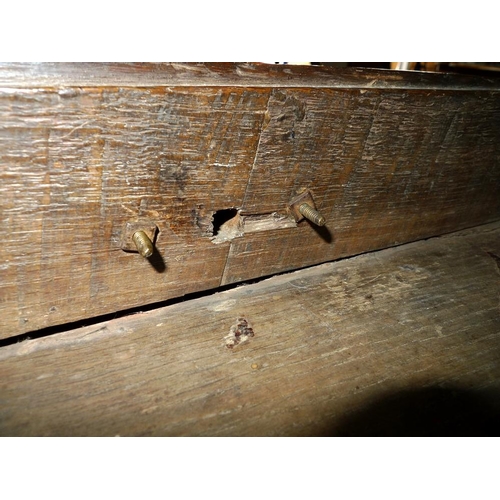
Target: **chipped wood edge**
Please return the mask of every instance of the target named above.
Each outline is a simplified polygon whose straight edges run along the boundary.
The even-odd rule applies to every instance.
[[[118,87],[182,87],[186,86],[255,87],[358,89],[458,90],[469,91],[500,91],[500,83],[497,79],[464,75],[357,68],[335,68],[323,66],[287,66],[258,63],[48,63],[0,63],[0,87],[26,88],[43,87],[84,87],[89,86]]]

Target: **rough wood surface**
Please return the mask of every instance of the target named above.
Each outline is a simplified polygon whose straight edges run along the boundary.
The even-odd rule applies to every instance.
[[[326,227],[320,228],[303,221],[297,228],[257,233],[234,240],[225,269],[223,285],[300,267],[452,231],[500,218],[500,99],[496,96],[464,93],[376,91],[291,90],[274,90],[268,104],[268,120],[264,127],[242,207],[242,213],[283,211],[289,201],[303,189],[310,188],[319,211],[327,220]]]
[[[496,223],[453,235],[431,239],[290,273],[198,299],[48,337],[26,341],[0,348],[0,434],[5,435],[242,435],[496,435],[500,419],[500,224]],[[228,349],[229,341],[246,336],[248,340]]]
[[[0,230],[4,238],[0,250],[0,338],[161,301],[192,292],[315,264],[500,219],[500,95],[494,81],[436,75],[255,65],[134,65],[0,64]],[[150,262],[133,253],[124,253],[120,244],[125,223],[145,218],[158,226],[157,252]],[[329,222],[319,231],[305,221],[296,225],[287,211],[287,203],[304,189],[312,190],[316,204]],[[241,212],[214,237],[213,216],[217,211],[236,208]]]
[[[269,87],[270,81],[274,81],[281,88],[295,87],[346,88],[378,88],[471,90],[498,90],[499,84],[495,78],[481,78],[464,75],[432,74],[421,72],[395,71],[353,68],[344,68],[340,70],[328,67],[315,67],[270,65],[257,63],[84,63],[0,63],[0,85],[20,87],[72,87],[101,86],[116,87],[117,83],[122,86],[140,87],[217,86]]]
[[[2,165],[0,190],[1,228],[6,240],[0,251],[1,261],[0,278],[2,337],[151,302],[157,302],[197,290],[219,286],[226,260],[229,242],[220,246],[212,243],[211,219],[214,211],[242,204],[248,175],[253,163],[268,95],[266,91],[216,88],[178,91],[122,89],[117,91],[89,89],[68,94],[51,91],[26,90],[12,94],[0,92],[0,161]],[[148,262],[136,253],[126,253],[121,248],[121,235],[126,222],[146,217],[158,225],[157,254]]]

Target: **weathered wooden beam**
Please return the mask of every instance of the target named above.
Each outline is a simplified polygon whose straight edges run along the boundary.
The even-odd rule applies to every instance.
[[[196,86],[239,87],[270,87],[270,82],[274,82],[281,88],[304,87],[308,88],[403,89],[437,90],[498,90],[498,81],[494,78],[475,77],[467,75],[447,74],[433,74],[422,72],[394,71],[363,68],[336,68],[316,66],[283,66],[258,63],[6,63],[0,63],[0,85],[11,87],[101,87],[189,87]]]
[[[497,95],[435,92],[368,91],[294,90],[273,90],[268,106],[269,119],[262,131],[255,163],[251,173],[242,208],[243,213],[283,212],[289,201],[304,189],[311,189],[318,209],[328,222],[323,229],[303,221],[295,228],[253,233],[233,241],[222,284],[240,281],[432,236],[498,219],[500,214],[500,101]]]
[[[0,435],[171,435],[248,436],[299,435],[496,435],[500,412],[500,223],[452,235],[431,239],[310,268],[148,312],[93,325],[0,348]]]
[[[219,286],[226,260],[229,243],[218,245],[212,243],[212,216],[215,211],[242,204],[249,172],[253,166],[268,90],[202,88],[171,91],[164,89],[79,89],[70,95],[62,91],[32,89],[0,93],[0,180],[1,232],[5,237],[0,252],[2,337],[151,302],[157,302],[194,291]],[[156,254],[148,261],[138,254],[123,251],[121,242],[126,223],[144,220],[157,226]]]
[[[4,240],[0,248],[0,338],[152,303],[197,291],[311,265],[498,220],[500,216],[500,86],[492,80],[432,74],[255,65],[101,64],[4,64],[0,68],[0,230]],[[128,223],[156,227],[155,255],[148,260],[122,249]],[[328,224],[319,229],[305,221],[297,223],[287,209],[290,201],[308,189]]]

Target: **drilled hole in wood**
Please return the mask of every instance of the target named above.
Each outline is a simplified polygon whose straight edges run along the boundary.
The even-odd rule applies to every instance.
[[[213,236],[217,236],[222,226],[238,215],[238,210],[235,208],[226,209],[220,210],[214,213],[213,218]]]
[[[235,238],[243,235],[241,217],[237,208],[222,209],[214,213],[213,218],[213,237],[212,239],[213,243],[220,243],[231,240]]]

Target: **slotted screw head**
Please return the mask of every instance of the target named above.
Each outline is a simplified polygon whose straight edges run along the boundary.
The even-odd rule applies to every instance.
[[[304,203],[299,206],[299,212],[306,218],[315,224],[319,226],[325,226],[326,222],[325,218],[308,204]]]
[[[138,251],[143,257],[147,258],[152,255],[154,250],[153,245],[151,241],[144,231],[138,231],[133,234],[132,238],[136,246]]]

